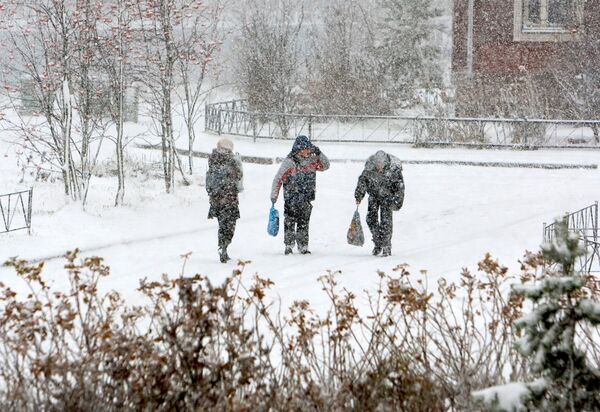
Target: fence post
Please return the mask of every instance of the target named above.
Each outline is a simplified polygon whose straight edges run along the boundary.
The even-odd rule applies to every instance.
[[[256,142],[257,135],[256,124],[256,114],[252,112],[250,115],[251,115],[252,126],[253,132],[253,141]]]
[[[209,125],[209,117],[208,112],[209,114],[209,109],[207,104],[205,104],[205,111],[204,115],[205,119],[205,132],[207,131],[210,126]]]
[[[29,190],[28,199],[27,221],[28,231],[28,235],[31,235],[32,219],[32,210],[33,192],[33,188],[32,186]]]
[[[311,141],[312,139],[312,114],[309,114],[308,119],[308,136]]]
[[[220,107],[218,110],[218,118],[217,123],[218,121],[217,128],[218,129],[217,131],[218,135],[221,135],[222,131],[222,111]]]
[[[546,236],[546,226],[547,228],[546,222],[543,222],[543,242],[545,243],[547,241]]]
[[[598,201],[596,201],[595,204],[595,213],[594,232],[593,230],[594,236],[594,240],[597,244],[598,240],[598,232],[599,228],[598,221]]]

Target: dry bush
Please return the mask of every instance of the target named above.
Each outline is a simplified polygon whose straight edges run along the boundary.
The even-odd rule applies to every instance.
[[[416,120],[412,132],[415,137],[415,147],[426,147],[440,143],[453,144],[461,144],[465,143],[469,144],[480,145],[488,144],[492,143],[486,134],[486,125],[484,122],[470,121],[449,121],[442,119],[437,119],[433,120]]]
[[[521,275],[516,279],[488,255],[480,262],[478,275],[464,270],[457,284],[440,280],[431,288],[426,273],[411,275],[403,264],[390,275],[379,273],[379,285],[373,293],[365,292],[368,303],[366,310],[359,310],[354,293],[338,285],[339,273],[331,272],[319,279],[331,306],[325,314],[318,314],[307,301],[296,301],[283,312],[268,298],[272,281],[255,276],[247,286],[242,280],[245,261],[218,287],[199,275],[141,282],[139,290],[147,302],[140,307],[129,307],[118,293],[99,293],[98,283],[110,273],[100,258],[79,259],[77,251],[65,255],[70,288],[62,293],[52,289],[42,275],[43,265],[17,260],[8,262],[29,288],[28,296],[19,296],[6,285],[0,285],[0,409],[5,410],[211,410],[251,411],[258,410],[339,411],[346,410],[409,411],[474,410],[470,394],[475,389],[525,377],[526,365],[513,349],[516,336],[512,324],[522,314],[522,298],[508,296],[509,283],[536,281],[543,263],[539,255],[526,254]],[[598,291],[588,289],[595,297]]]
[[[1,410],[193,410],[214,409],[249,410],[267,400],[262,397],[261,372],[256,361],[266,354],[254,338],[255,334],[243,324],[243,312],[235,308],[233,277],[217,288],[200,276],[171,280],[165,277],[162,282],[142,282],[140,289],[150,302],[143,307],[128,308],[120,295],[114,292],[103,295],[98,292],[98,282],[110,272],[100,258],[78,259],[77,251],[67,254],[65,268],[69,276],[70,290],[66,292],[53,292],[41,275],[43,264],[31,265],[24,261],[13,260],[8,263],[28,285],[31,293],[22,300],[7,286],[0,284],[0,298],[3,310],[0,320],[1,349],[0,372]]]

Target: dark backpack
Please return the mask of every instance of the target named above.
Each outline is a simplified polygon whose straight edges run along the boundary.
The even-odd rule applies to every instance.
[[[240,176],[235,158],[232,156],[221,155],[216,156],[213,154],[209,162],[209,168],[206,177],[206,189],[210,196],[217,196],[234,193],[237,193],[238,189],[238,183]]]

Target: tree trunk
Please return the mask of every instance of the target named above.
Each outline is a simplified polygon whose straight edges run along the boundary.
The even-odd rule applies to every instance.
[[[123,130],[124,124],[124,109],[125,87],[124,56],[122,55],[123,51],[122,16],[122,10],[120,10],[118,15],[119,37],[119,56],[118,90],[117,94],[118,102],[118,112],[116,122],[116,129],[117,133],[116,140],[117,171],[118,181],[118,186],[115,201],[115,206],[121,206],[124,200],[125,190],[124,154]],[[122,6],[121,2],[118,6]]]
[[[64,171],[63,176],[66,177],[65,185],[67,189],[67,193],[73,200],[77,200],[78,198],[76,187],[76,179],[71,150],[71,137],[72,115],[72,110],[69,81],[65,75],[63,80],[62,89],[62,96],[64,108],[64,112],[62,120],[63,148],[63,156],[64,160],[63,171]]]
[[[172,118],[172,98],[171,94],[173,82],[173,71],[175,62],[177,57],[174,52],[172,42],[173,30],[171,24],[171,18],[168,4],[164,3],[161,6],[161,27],[163,30],[164,54],[163,69],[161,74],[162,92],[162,112],[163,134],[163,144],[168,149],[163,158],[166,162],[165,167],[165,182],[167,193],[171,193],[174,188],[174,177],[175,145]]]
[[[193,173],[193,146],[195,139],[195,133],[193,125],[193,121],[190,117],[188,120],[187,130],[188,128],[188,160],[189,174],[192,175]]]
[[[118,187],[115,200],[115,206],[121,206],[123,203],[125,191],[124,159],[123,140],[123,125],[121,121],[117,126],[116,150],[117,164]]]
[[[164,108],[162,109],[161,130],[161,139],[162,157],[165,188],[166,193],[171,193],[171,187],[170,168],[169,164],[170,152],[169,141],[167,137],[167,127],[165,123],[164,112]]]

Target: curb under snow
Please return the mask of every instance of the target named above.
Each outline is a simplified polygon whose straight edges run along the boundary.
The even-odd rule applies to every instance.
[[[461,166],[488,167],[511,168],[530,168],[555,170],[560,169],[598,169],[598,164],[548,163],[524,162],[505,162],[483,161],[445,160],[413,160],[401,159],[403,164],[430,165]],[[270,157],[248,156],[242,155],[241,158],[243,162],[256,164],[269,165],[282,162],[285,159],[281,157]],[[364,163],[367,159],[329,159],[333,163]],[[139,144],[136,147],[151,150],[159,150],[161,146],[148,144],[143,145]],[[209,153],[197,151],[192,151],[192,156],[200,158],[209,158]],[[177,152],[182,155],[187,155],[190,151],[182,149],[177,149]]]

